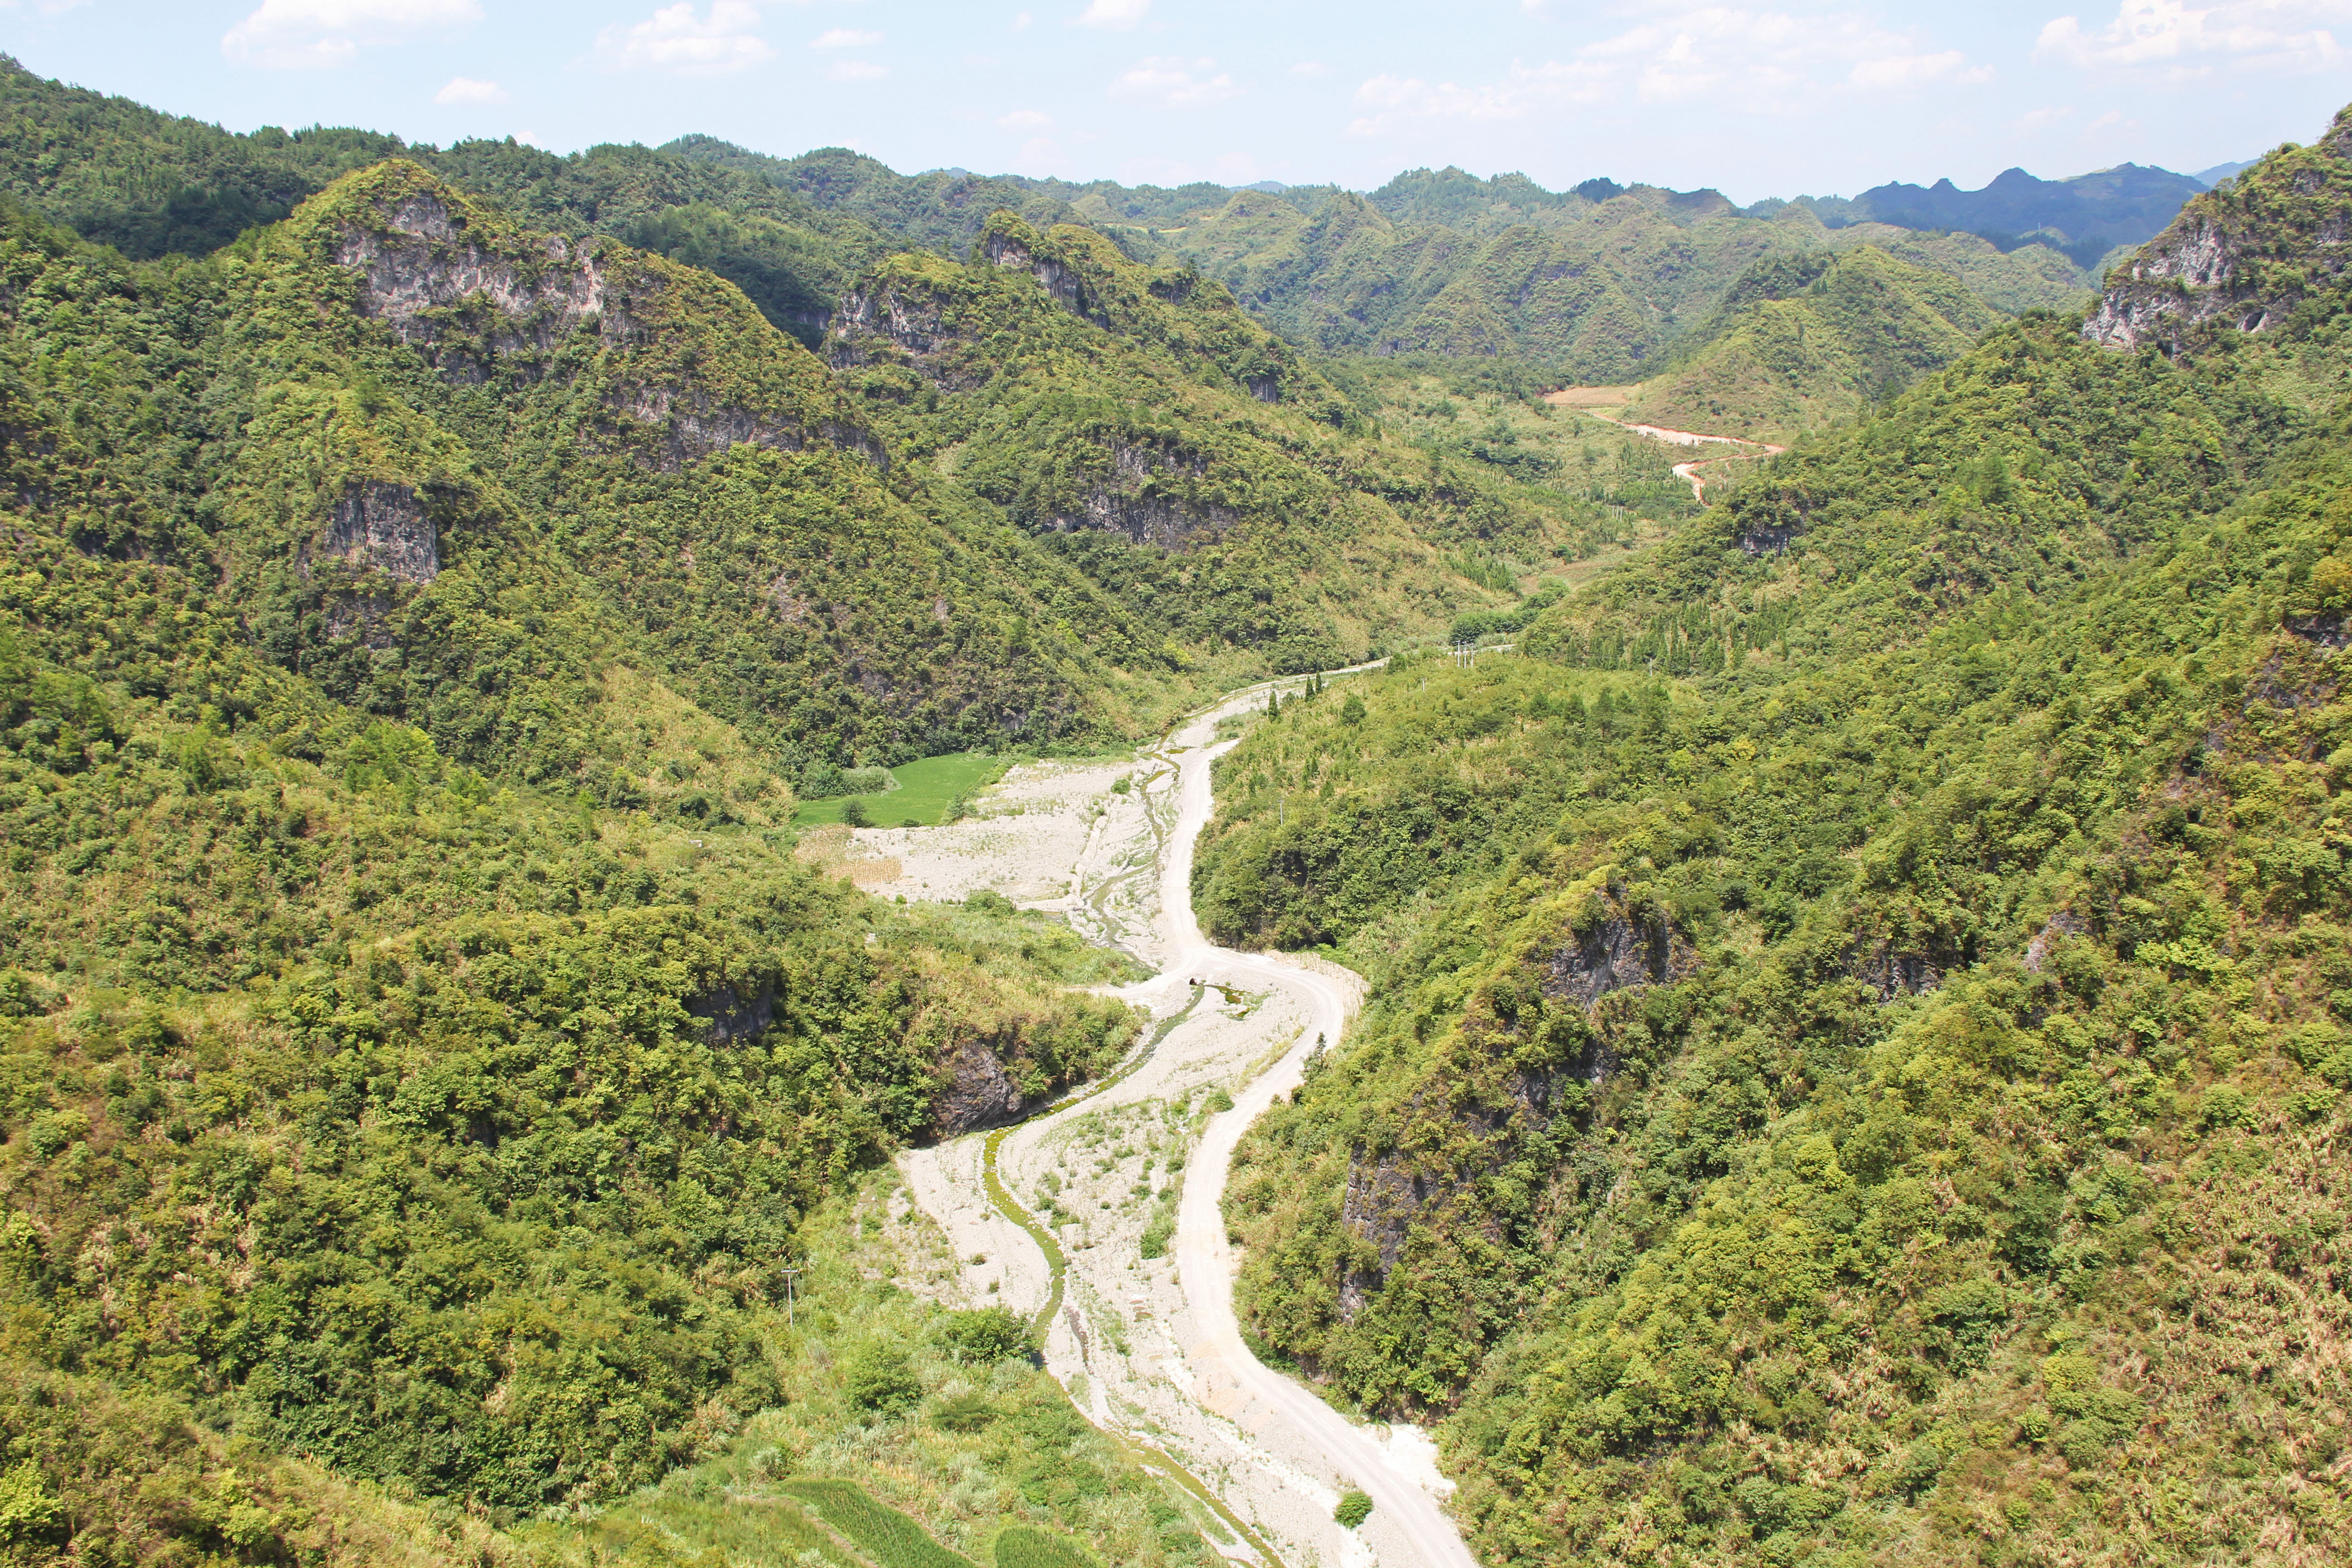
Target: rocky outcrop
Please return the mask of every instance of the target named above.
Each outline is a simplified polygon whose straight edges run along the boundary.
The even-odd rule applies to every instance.
[[[957,1046],[940,1064],[946,1080],[933,1102],[932,1127],[937,1136],[949,1137],[1009,1121],[1020,1115],[1024,1097],[996,1058],[981,1040],[968,1039]]]
[[[2030,973],[2039,973],[2044,968],[2050,951],[2056,942],[2063,938],[2085,934],[2091,927],[2083,917],[2067,910],[2060,910],[2053,914],[2037,934],[2029,941],[2022,958],[2023,967]]]
[[[2081,330],[2091,341],[2116,348],[2154,347],[2176,356],[2219,332],[2261,333],[2280,324],[2308,299],[2337,289],[2352,259],[2352,109],[2346,110],[2316,146],[2277,151],[2225,186],[2192,199],[2169,227],[2109,275],[2105,290]]]
[[[475,243],[450,205],[436,195],[411,195],[382,215],[382,226],[347,228],[335,251],[335,262],[357,277],[361,313],[384,322],[401,341],[430,351],[458,333],[482,342],[493,354],[545,353],[593,318],[608,344],[625,342],[630,327],[627,312],[606,296],[606,276],[593,254],[555,235],[541,239],[536,253]],[[442,367],[456,379],[479,381],[488,368],[468,353]]]
[[[458,204],[429,192],[413,192],[373,209],[373,221],[348,223],[334,243],[334,261],[355,277],[358,310],[422,353],[447,380],[479,384],[501,367],[531,379],[551,370],[559,346],[586,331],[605,353],[622,354],[649,341],[663,289],[677,286],[661,262],[561,237],[478,237]],[[608,439],[650,468],[668,472],[745,443],[789,452],[818,439],[859,454],[887,468],[887,453],[873,435],[844,420],[818,420],[811,426],[789,416],[722,403],[700,387],[625,381],[604,401],[614,420],[587,440]],[[633,426],[655,426],[650,441]]]
[[[1082,274],[1058,259],[1036,257],[1016,234],[992,227],[982,239],[982,254],[990,263],[1001,268],[1026,271],[1040,283],[1050,296],[1070,312],[1104,324]]]
[[[1945,969],[1925,954],[1893,951],[1885,944],[1856,950],[1848,972],[1859,982],[1875,993],[1880,1002],[1891,1001],[1897,996],[1916,995],[1937,987],[1942,980]]]
[[[686,1003],[688,1012],[705,1023],[713,1043],[722,1045],[753,1038],[772,1026],[775,1014],[776,988],[772,978],[762,981],[746,995],[732,985],[721,985]]]
[[[1697,952],[1670,921],[1659,915],[1636,915],[1613,890],[1604,917],[1537,963],[1545,998],[1583,1010],[1596,1023],[1580,1055],[1545,1068],[1515,1067],[1492,1075],[1475,1064],[1467,1075],[1485,1085],[1472,1089],[1440,1077],[1412,1100],[1413,1117],[1444,1123],[1433,1146],[1465,1150],[1436,1168],[1413,1147],[1352,1154],[1341,1207],[1341,1226],[1372,1250],[1372,1262],[1343,1271],[1338,1301],[1343,1319],[1352,1320],[1396,1267],[1412,1227],[1440,1215],[1453,1198],[1511,1159],[1510,1150],[1528,1136],[1549,1131],[1568,1107],[1588,1103],[1589,1086],[1599,1087],[1619,1065],[1600,1005],[1606,997],[1681,980],[1697,968]],[[1516,1039],[1517,1026],[1494,1016],[1482,1023],[1475,1011],[1463,1037],[1475,1043],[1485,1028]]]
[[[1402,1152],[1391,1151],[1377,1156],[1351,1158],[1340,1214],[1342,1227],[1372,1247],[1378,1262],[1369,1268],[1346,1269],[1340,1281],[1339,1306],[1343,1319],[1351,1320],[1396,1267],[1412,1227],[1475,1181],[1475,1174],[1458,1172],[1434,1177],[1423,1171]],[[1512,1073],[1497,1102],[1448,1107],[1451,1118],[1483,1143],[1548,1127],[1555,1115],[1559,1073],[1522,1069]]]
[[[1135,542],[1178,550],[1205,536],[1218,535],[1239,521],[1233,511],[1219,506],[1191,501],[1175,493],[1170,483],[1203,476],[1207,464],[1195,454],[1157,445],[1114,443],[1108,447],[1114,479],[1087,492],[1076,508],[1058,510],[1045,518],[1046,526],[1058,533],[1090,528],[1123,533]]]
[[[1547,996],[1589,1007],[1612,992],[1666,983],[1680,978],[1696,967],[1696,954],[1686,941],[1663,918],[1641,920],[1621,913],[1608,917],[1553,956],[1543,989]]]
[[[337,559],[356,567],[371,568],[419,585],[431,583],[440,571],[437,528],[414,487],[378,480],[354,480],[334,504],[326,527],[299,552],[299,565],[306,577],[311,574],[315,562]]]
[[[829,322],[834,360],[838,366],[868,363],[877,341],[917,360],[928,358],[961,337],[946,321],[940,300],[920,290],[902,290],[886,282],[869,282],[848,289],[841,297]]]

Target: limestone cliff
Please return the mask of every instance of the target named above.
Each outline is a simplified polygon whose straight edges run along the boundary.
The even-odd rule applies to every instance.
[[[2154,347],[2178,356],[2222,333],[2275,331],[2308,302],[2340,291],[2352,253],[2352,108],[2346,109],[2315,146],[2281,148],[2225,185],[2192,199],[2170,226],[2108,276],[2107,288],[2082,330],[2092,341],[2117,348]]]
[[[848,416],[823,366],[797,342],[769,325],[734,288],[706,273],[609,241],[578,241],[525,230],[413,164],[394,161],[341,182],[303,215],[306,235],[317,253],[352,279],[356,310],[423,353],[446,381],[464,385],[602,379],[604,419],[582,429],[583,442],[627,452],[642,466],[670,473],[742,443],[789,452],[823,440],[887,465],[881,445]]]

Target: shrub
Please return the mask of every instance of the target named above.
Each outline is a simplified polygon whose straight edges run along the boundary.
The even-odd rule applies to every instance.
[[[1037,1347],[1028,1321],[1003,1306],[993,1306],[982,1309],[950,1312],[940,1331],[940,1341],[951,1356],[962,1363],[987,1365],[1015,1357],[1034,1354]]]
[[[840,819],[843,824],[853,828],[866,827],[872,826],[872,820],[864,799],[853,796],[844,800],[840,811]]]
[[[1340,1499],[1334,1511],[1334,1520],[1346,1528],[1352,1530],[1361,1525],[1371,1514],[1374,1505],[1369,1496],[1360,1490],[1350,1490]]]
[[[922,1386],[900,1351],[886,1346],[870,1347],[851,1360],[844,1389],[851,1404],[857,1408],[882,1414],[895,1414],[908,1408],[921,1397]]]

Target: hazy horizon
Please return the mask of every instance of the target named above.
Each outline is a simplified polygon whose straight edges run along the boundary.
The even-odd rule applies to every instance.
[[[898,0],[590,0],[566,7],[512,0],[233,0],[167,5],[133,0],[17,0],[0,8],[0,44],[35,72],[245,132],[264,125],[359,125],[435,144],[509,134],[555,151],[703,133],[777,156],[843,145],[908,172],[941,167],[1121,184],[1327,184],[1368,191],[1414,167],[1521,174],[1555,191],[1597,176],[1680,189],[1713,187],[1743,205],[1768,196],[1849,195],[1893,180],[1979,188],[2012,165],[2053,180],[2132,162],[2190,174],[2315,135],[2347,93],[2336,29],[2352,20],[2352,0],[2272,0],[2191,8],[2164,0],[2109,0],[2105,11],[2002,2],[1964,13],[1916,5],[1652,8],[1493,0],[1442,15],[1391,0],[1247,7],[1227,0],[1078,0],[946,7]]]

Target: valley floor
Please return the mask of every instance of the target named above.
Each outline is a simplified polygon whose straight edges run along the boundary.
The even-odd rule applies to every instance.
[[[1115,994],[1148,1010],[1153,1022],[1125,1073],[1012,1129],[908,1152],[900,1163],[915,1201],[948,1234],[958,1267],[906,1283],[955,1307],[998,1303],[1032,1315],[1059,1301],[1045,1340],[1046,1364],[1096,1424],[1167,1456],[1207,1486],[1285,1564],[1361,1568],[1472,1563],[1439,1502],[1452,1489],[1438,1474],[1430,1440],[1413,1426],[1355,1426],[1306,1389],[1261,1364],[1243,1343],[1232,1309],[1233,1258],[1219,1207],[1227,1162],[1250,1119],[1297,1085],[1318,1043],[1332,1044],[1361,994],[1359,977],[1335,965],[1215,949],[1201,936],[1188,903],[1192,844],[1211,810],[1209,767],[1220,752],[1219,720],[1264,705],[1266,688],[1255,688],[1192,721],[1164,742],[1115,765],[1035,764],[1013,771],[970,821],[940,830],[862,832],[853,853],[898,861],[898,879],[866,885],[940,900],[985,889],[1064,913],[1092,940],[1123,948],[1160,973]],[[1049,1229],[1064,1268],[990,1194],[991,1159],[1003,1193]],[[1259,1551],[1194,1500],[1195,1520],[1223,1553],[1262,1562]],[[1349,1489],[1370,1494],[1376,1510],[1358,1531],[1334,1523],[1331,1510]]]

